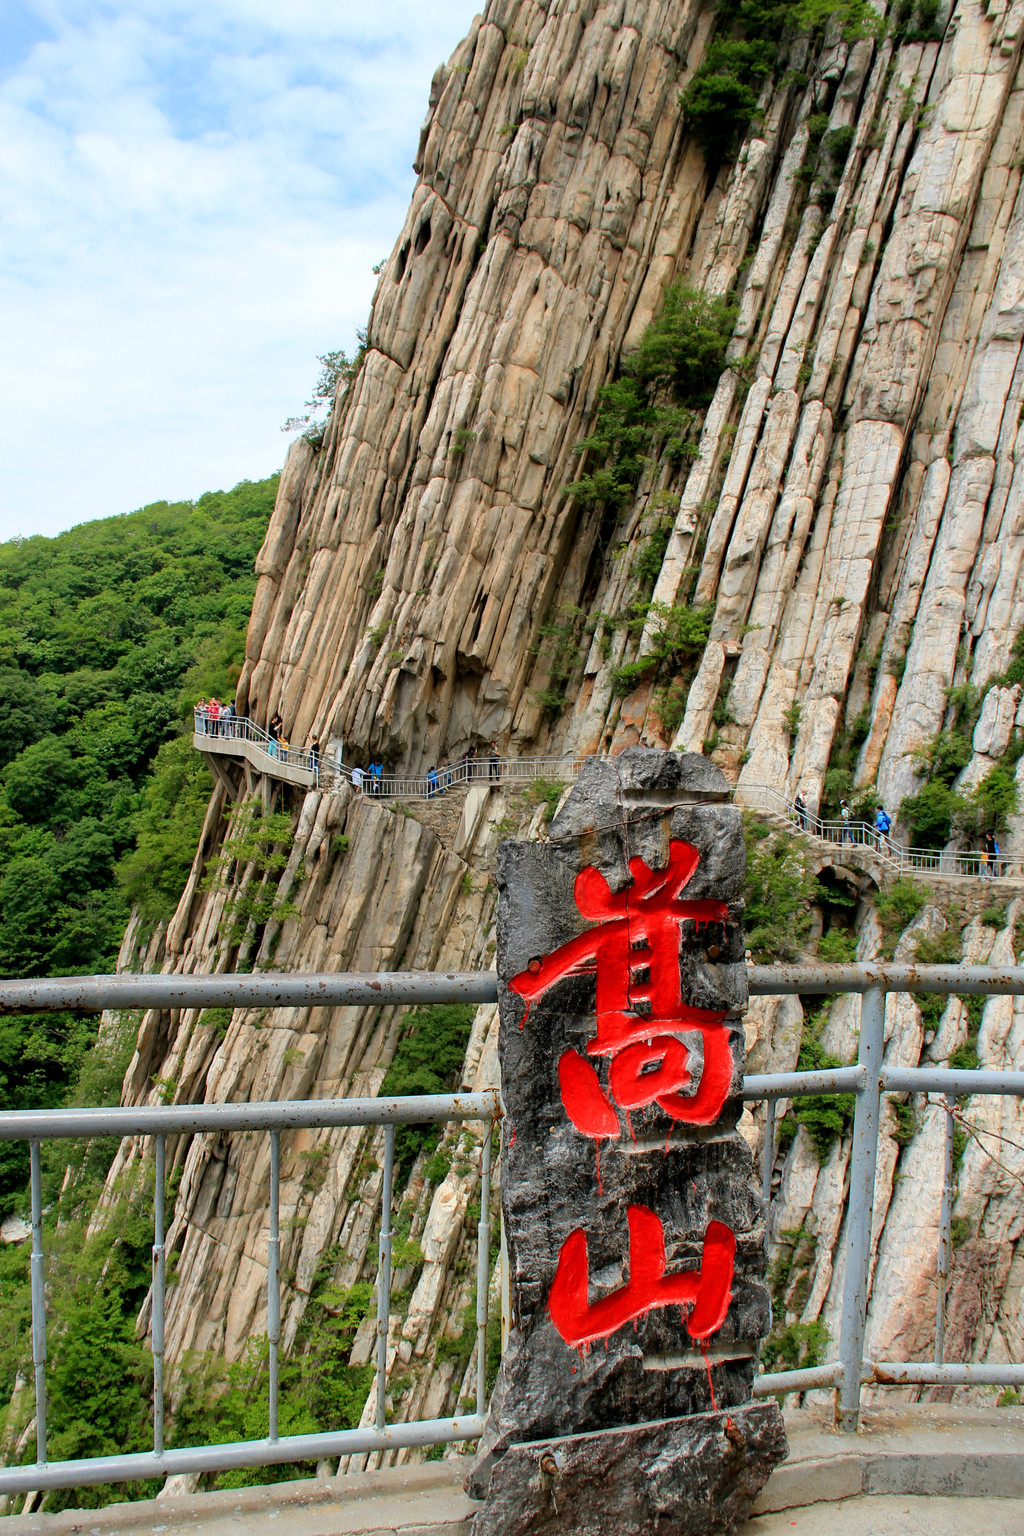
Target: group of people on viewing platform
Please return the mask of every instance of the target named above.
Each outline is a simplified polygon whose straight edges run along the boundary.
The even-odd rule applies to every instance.
[[[217,736],[234,737],[236,729],[236,717],[233,699],[223,702],[214,697],[208,700],[202,697],[195,708],[197,730],[199,734]]]

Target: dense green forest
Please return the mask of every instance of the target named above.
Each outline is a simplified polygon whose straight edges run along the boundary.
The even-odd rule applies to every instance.
[[[245,632],[255,587],[254,562],[273,506],[278,476],[180,503],[159,502],[132,513],[81,525],[55,538],[37,537],[0,544],[0,974],[11,977],[110,971],[133,901],[151,926],[172,912],[192,858],[210,788],[208,771],[188,740],[190,705],[201,692],[231,695],[243,659]],[[97,1019],[60,1014],[0,1018],[0,1108],[50,1107],[68,1102],[89,1063]],[[19,1205],[28,1160],[24,1148],[10,1143],[0,1147],[0,1217]]]

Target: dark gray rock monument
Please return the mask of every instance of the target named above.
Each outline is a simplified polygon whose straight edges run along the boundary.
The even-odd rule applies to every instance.
[[[503,843],[498,858],[499,1045],[504,1106],[501,1189],[509,1261],[512,1328],[468,1490],[485,1503],[475,1516],[475,1536],[626,1530],[633,1536],[703,1536],[741,1521],[787,1446],[778,1403],[750,1401],[758,1350],[770,1324],[762,1200],[752,1181],[752,1153],[737,1131],[744,1052],[741,1013],[747,1001],[742,925],[745,850],[740,810],[729,803],[725,776],[701,755],[632,748],[613,759],[589,761],[551,826],[547,843]]]

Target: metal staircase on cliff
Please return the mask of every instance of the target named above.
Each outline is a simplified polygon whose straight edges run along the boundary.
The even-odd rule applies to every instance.
[[[999,858],[990,864],[985,854],[976,850],[908,848],[865,822],[822,818],[798,807],[775,786],[742,783],[732,790],[736,804],[767,813],[769,817],[803,835],[832,859],[855,865],[876,879],[906,874],[931,880],[954,881],[990,879],[1024,885],[1024,865]],[[232,716],[213,717],[196,708],[193,744],[201,752],[244,759],[259,773],[301,787],[333,791],[353,784],[354,767],[327,753],[289,747],[248,718]],[[589,755],[509,758],[488,756],[461,760],[433,770],[432,775],[404,776],[386,774],[375,780],[364,773],[361,792],[381,798],[435,800],[449,790],[472,787],[521,787],[541,779],[566,783],[580,773]]]

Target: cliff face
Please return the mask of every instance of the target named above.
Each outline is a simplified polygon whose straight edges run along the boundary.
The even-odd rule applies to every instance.
[[[875,784],[891,809],[918,784],[915,751],[942,729],[950,687],[987,684],[1005,670],[1024,614],[1017,578],[1024,544],[1016,438],[1024,410],[1021,5],[956,3],[939,42],[845,41],[833,24],[819,45],[793,44],[735,161],[714,170],[686,130],[677,99],[703,58],[713,13],[665,0],[493,0],[433,85],[409,216],[377,288],[363,366],[334,411],[322,449],[292,447],[264,548],[237,708],[262,720],[278,709],[293,741],[315,729],[344,743],[346,757],[417,768],[494,737],[511,753],[609,750],[642,739],[700,749],[717,715],[715,760],[743,784],[773,784],[818,805],[830,756],[845,742],[858,785]],[[294,807],[284,875],[231,848],[242,824],[215,790],[195,868],[171,927],[152,944],[147,962],[170,969],[471,967],[490,964],[494,853],[500,836],[538,829],[541,810],[482,786],[444,814],[312,793]],[[222,1036],[194,1014],[148,1014],[124,1091],[130,1102],[375,1092],[394,1047],[397,1021],[379,1010],[323,1009],[233,1016]],[[683,467],[654,462],[619,515],[565,496],[600,396],[678,278],[714,296],[735,292],[740,310],[727,365],[699,422],[699,454]],[[264,1325],[267,1147],[203,1137],[177,1149],[184,1168],[172,1240],[180,1250],[167,1350],[219,1346],[234,1354]],[[926,1350],[938,1208],[941,1113],[928,1108],[904,1147],[888,1141],[879,1186],[873,1338],[880,1350]],[[322,1251],[337,1243],[339,1284],[360,1274],[374,1224],[375,1145],[370,1135],[295,1136],[284,1172],[291,1337]],[[960,1191],[986,1252],[960,1249],[963,1350],[1018,1355],[1020,1193],[970,1145]],[[848,1142],[840,1138],[822,1167],[803,1130],[785,1155],[775,1231],[790,1259],[802,1239],[785,1305],[793,1322],[837,1321],[832,1252],[842,1222]],[[409,1268],[409,1309],[393,1319],[393,1359],[414,1363],[466,1299],[464,1216],[475,1186],[458,1162],[435,1189],[418,1162],[405,1201],[426,1260]],[[622,666],[655,651],[659,612],[690,597],[715,606],[708,639],[673,730],[651,679],[622,694]],[[1020,689],[992,687],[985,698],[963,782],[975,784],[1008,747]],[[747,1024],[758,1062],[778,1068],[795,1063],[801,1024],[796,999],[763,1002]],[[978,1041],[984,1065],[1022,1065],[1024,1036],[1009,1001],[991,1002]],[[905,998],[890,1005],[892,1055],[915,1064],[926,1044],[920,1011]],[[461,1386],[449,1364],[405,1388],[404,1409],[442,1412]],[[972,923],[964,958],[1009,960],[1017,905],[995,924]],[[480,1010],[462,1079],[478,1087],[494,1081],[492,1011]],[[831,1049],[856,1051],[857,1000],[847,1000],[828,1021]],[[945,1060],[967,1030],[954,1001],[927,1050]],[[812,166],[823,113],[843,152],[830,179]],[[616,623],[644,593],[651,548],[659,552],[647,625]],[[878,953],[878,924],[865,923],[860,954]],[[271,891],[270,907],[242,906],[242,897]]]

